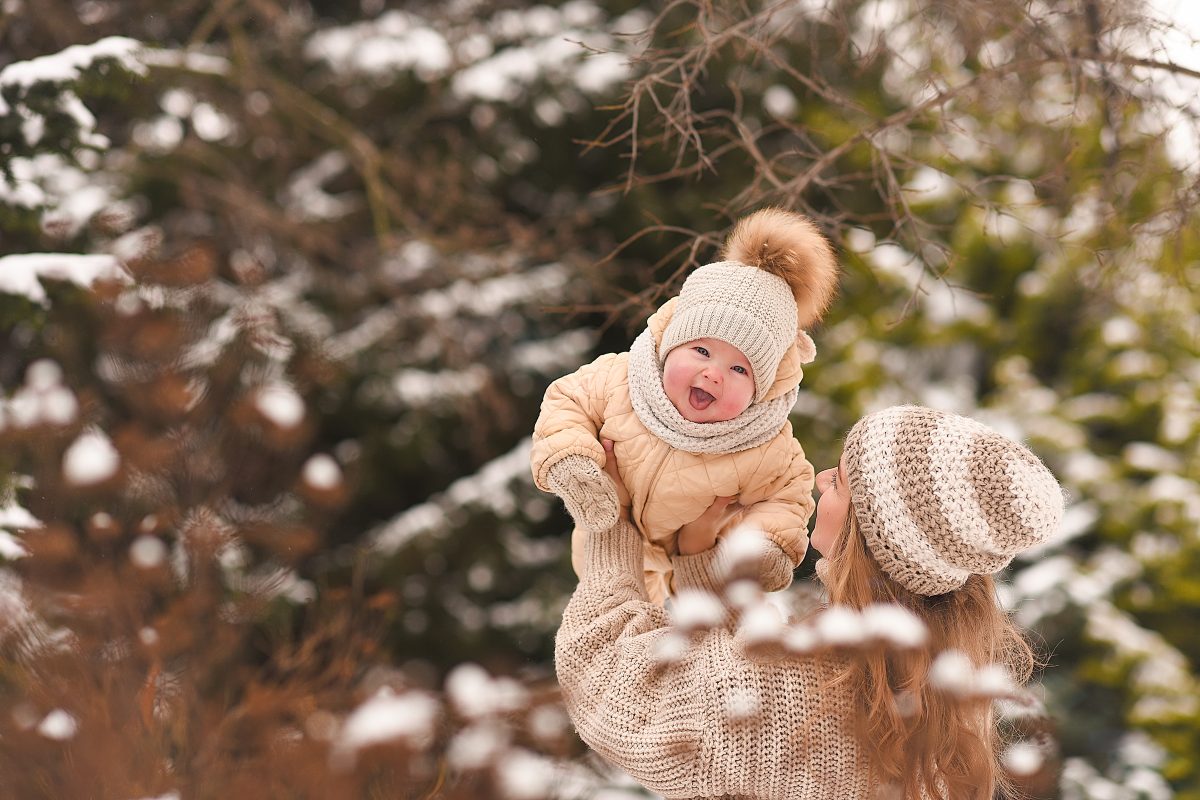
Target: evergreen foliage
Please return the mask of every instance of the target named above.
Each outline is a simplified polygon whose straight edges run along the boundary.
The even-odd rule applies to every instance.
[[[730,221],[748,209],[774,203],[811,212],[838,245],[845,272],[792,420],[817,467],[835,462],[842,435],[862,413],[896,402],[919,402],[970,414],[1028,441],[1062,480],[1071,498],[1062,538],[1014,564],[1004,598],[1043,645],[1045,719],[1013,718],[1014,727],[1047,737],[1016,777],[1037,797],[1200,798],[1200,475],[1200,239],[1196,234],[1197,168],[1160,129],[1194,130],[1198,76],[1153,47],[1170,30],[1120,2],[761,2],[347,3],[270,0],[239,4],[8,2],[0,26],[0,294],[0,706],[0,793],[17,797],[262,793],[325,796],[565,796],[598,783],[554,706],[551,639],[572,586],[565,512],[528,477],[528,437],[545,385],[602,351],[625,349],[647,314],[715,251]],[[370,728],[372,707],[448,720],[374,743],[350,735]],[[480,694],[497,698],[494,708],[464,708]],[[497,682],[464,661],[525,684]]]

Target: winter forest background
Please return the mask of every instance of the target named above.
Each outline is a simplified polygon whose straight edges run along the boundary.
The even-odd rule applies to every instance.
[[[837,245],[845,274],[792,418],[799,438],[818,468],[834,463],[843,434],[862,413],[906,400],[968,413],[1029,442],[1070,489],[1062,537],[1014,564],[1003,596],[1051,663],[1036,683],[1045,709],[1009,710],[1020,745],[1004,762],[1031,797],[1200,799],[1200,218],[1197,213],[1200,91],[1196,46],[1156,7],[1120,0],[570,0],[566,2],[246,0],[2,0],[0,29],[0,796],[16,798],[386,797],[627,798],[645,795],[585,752],[558,707],[551,660],[553,635],[573,583],[562,505],[531,486],[528,437],[546,384],[603,351],[625,349],[650,311],[714,252],[734,217],[769,203],[810,212]]]

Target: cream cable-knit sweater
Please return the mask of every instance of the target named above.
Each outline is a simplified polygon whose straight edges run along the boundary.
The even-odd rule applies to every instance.
[[[641,538],[624,518],[608,532],[588,537],[586,574],[568,603],[556,641],[556,669],[567,709],[581,738],[595,751],[668,800],[700,798],[753,798],[757,800],[851,800],[871,797],[868,773],[851,729],[853,713],[849,698],[823,689],[840,667],[830,657],[763,662],[747,658],[733,631],[724,627],[706,633],[682,659],[665,666],[653,657],[662,638],[671,632],[665,610],[648,602],[644,591]],[[712,588],[715,584],[715,550],[674,560],[677,587]]]

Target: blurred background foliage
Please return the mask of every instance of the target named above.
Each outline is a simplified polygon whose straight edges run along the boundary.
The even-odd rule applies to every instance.
[[[553,634],[573,584],[563,509],[531,486],[527,439],[546,384],[603,351],[625,349],[649,312],[715,251],[736,216],[771,203],[811,213],[838,247],[845,274],[792,418],[799,438],[818,468],[836,462],[841,437],[863,412],[911,401],[971,414],[1030,443],[1062,479],[1071,499],[1062,537],[1014,564],[1004,596],[1051,662],[1041,678],[1055,748],[1025,788],[1040,797],[1200,798],[1200,323],[1195,74],[1170,57],[1171,23],[1139,3],[1090,0],[928,2],[924,0],[445,2],[270,0],[166,5],[145,0],[6,0],[0,13],[0,404],[0,605],[0,694],[16,712],[1,722],[6,765],[0,782],[15,796],[73,796],[107,761],[76,759],[70,771],[30,731],[55,708],[71,707],[82,738],[92,722],[141,715],[137,752],[171,752],[172,770],[149,757],[100,784],[110,793],[253,785],[238,769],[212,779],[213,746],[298,770],[308,750],[285,762],[231,719],[291,719],[300,740],[330,743],[329,726],[381,685],[433,691],[464,661],[549,691]],[[304,777],[317,797],[438,787],[437,769],[417,759],[410,773],[380,764],[354,778]],[[64,638],[91,655],[90,670],[63,654]],[[71,475],[71,450],[86,456],[96,475]],[[77,699],[82,679],[98,681],[92,704]],[[170,716],[168,698],[203,713]],[[267,792],[300,791],[281,777]],[[539,748],[578,756],[578,744]]]

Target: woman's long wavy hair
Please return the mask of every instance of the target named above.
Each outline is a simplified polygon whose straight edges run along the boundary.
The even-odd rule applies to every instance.
[[[990,698],[961,699],[932,687],[927,677],[933,659],[945,649],[956,649],[967,655],[977,667],[993,663],[1007,667],[1016,686],[1028,681],[1037,663],[1030,645],[999,603],[992,576],[973,575],[957,590],[931,597],[912,593],[885,574],[869,551],[851,508],[836,550],[821,571],[832,603],[859,609],[873,603],[894,603],[912,611],[926,624],[929,634],[927,645],[917,649],[868,651],[850,660],[849,667],[832,681],[834,686],[858,701],[857,734],[874,774],[881,783],[895,788],[905,800],[924,798],[992,798],[998,787],[1009,794],[1012,790],[998,764],[1001,742]]]

